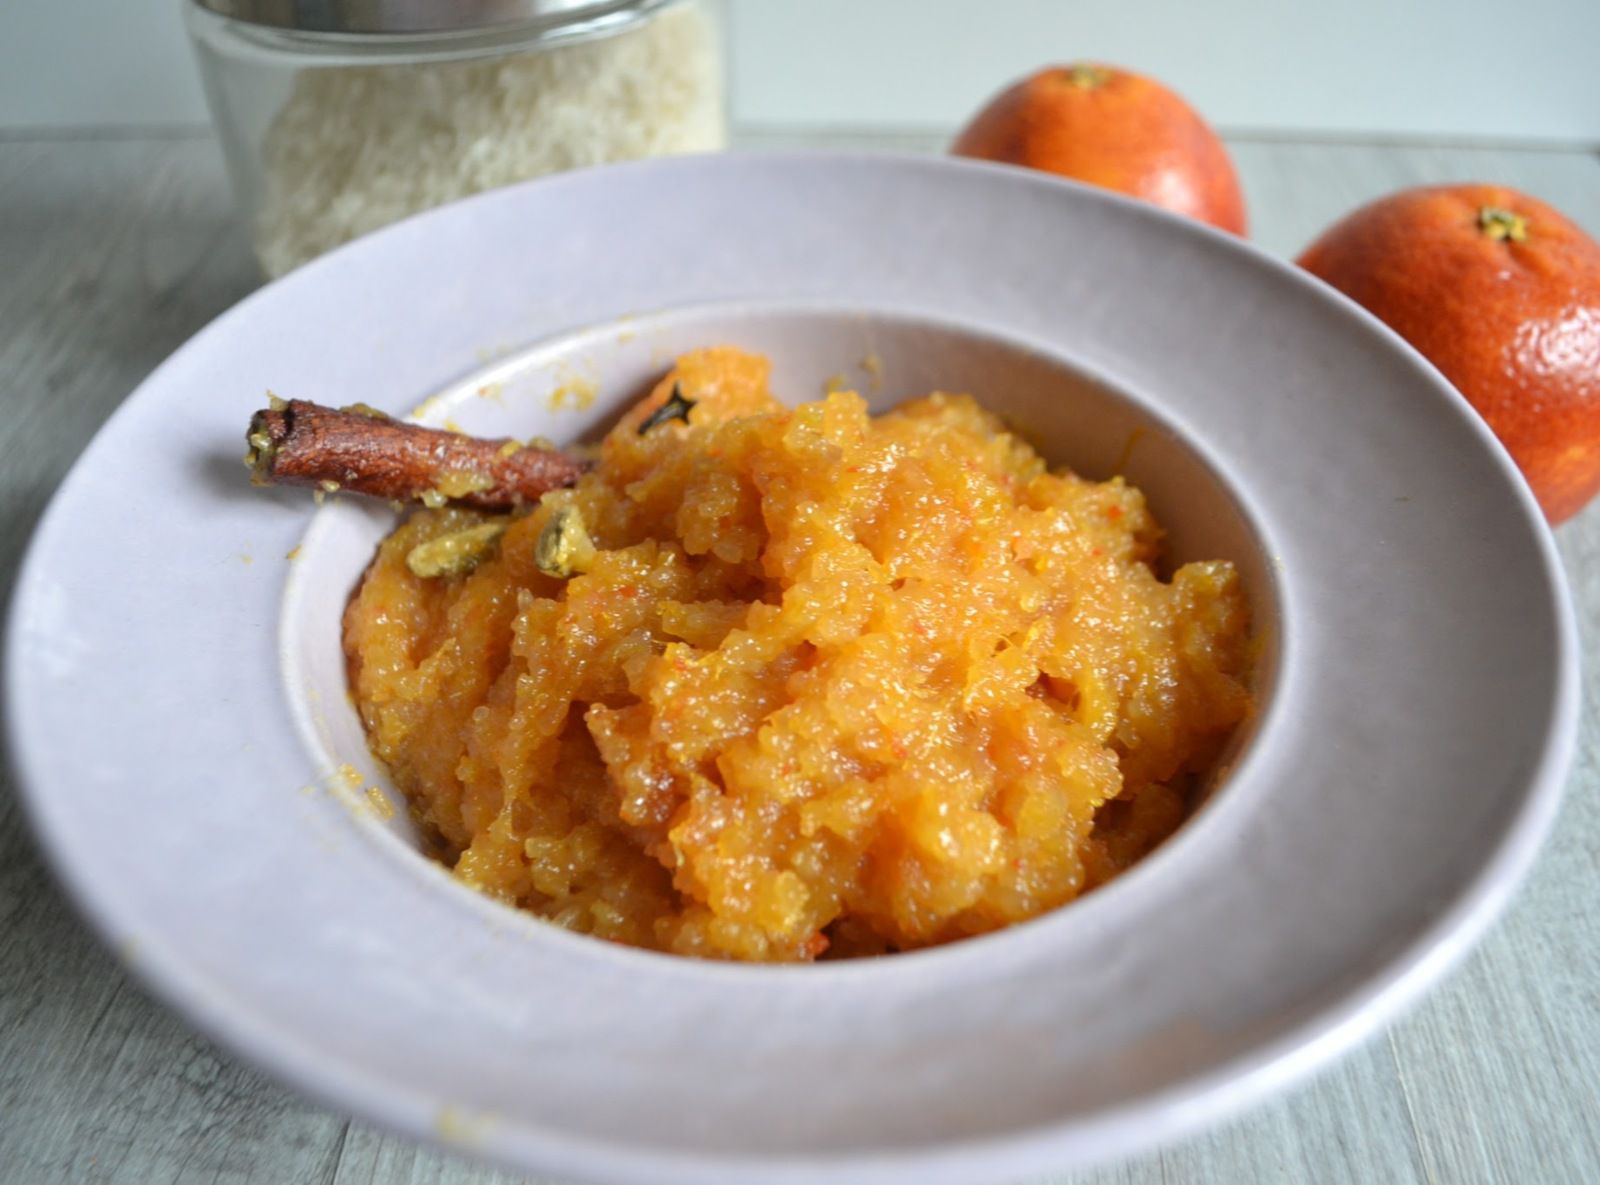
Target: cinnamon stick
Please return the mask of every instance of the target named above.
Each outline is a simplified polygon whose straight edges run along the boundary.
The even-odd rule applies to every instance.
[[[482,439],[397,421],[365,407],[335,409],[302,400],[290,400],[254,414],[247,436],[251,451],[247,457],[255,483],[309,486],[330,492],[344,490],[394,501],[420,501],[432,506],[452,503],[483,510],[504,510],[535,501],[545,492],[573,483],[591,463],[556,449],[523,445],[508,438]]]

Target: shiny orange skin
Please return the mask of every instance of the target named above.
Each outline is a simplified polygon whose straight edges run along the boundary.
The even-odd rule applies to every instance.
[[[1551,206],[1506,187],[1472,184],[1408,189],[1363,206],[1329,229],[1300,256],[1299,264],[1373,312],[1427,357],[1477,409],[1517,462],[1552,525],[1577,513],[1600,489],[1600,244]],[[1525,238],[1498,237],[1481,223],[1484,209],[1505,211],[1524,220]]]
[[[1114,190],[1241,235],[1247,230],[1244,202],[1232,161],[1215,133],[1184,100],[1154,80],[1113,66],[1074,64],[1047,68],[1016,83],[993,98],[960,133],[950,148],[955,155],[1022,165]]]

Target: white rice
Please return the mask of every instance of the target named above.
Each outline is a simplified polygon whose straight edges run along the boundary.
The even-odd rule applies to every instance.
[[[291,96],[268,131],[263,151],[265,188],[256,225],[256,251],[268,275],[277,276],[348,240],[440,203],[519,180],[570,168],[645,156],[721,149],[726,143],[720,65],[714,28],[699,4],[676,5],[635,28],[599,40],[501,58],[421,64],[306,69],[297,75]]]

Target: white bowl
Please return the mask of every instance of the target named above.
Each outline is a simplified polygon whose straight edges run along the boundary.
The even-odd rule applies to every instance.
[[[1503,903],[1552,819],[1574,740],[1577,702],[1574,627],[1550,537],[1508,458],[1442,378],[1390,333],[1326,287],[1228,237],[1108,195],[1016,170],[943,160],[797,156],[676,159],[584,172],[485,195],[383,231],[262,290],[180,349],[117,413],[70,475],[40,527],[14,598],[6,668],[11,753],[44,843],[80,906],[151,987],[218,1040],[333,1105],[527,1168],[604,1182],[961,1181],[1061,1168],[1174,1135],[1299,1075],[1372,1029],[1459,955]],[[1087,899],[1011,931],[926,952],[801,968],[728,967],[631,950],[568,934],[479,898],[422,858],[401,819],[385,821],[338,772],[348,762],[381,785],[344,692],[337,611],[390,517],[385,509],[248,487],[239,459],[243,426],[269,387],[281,395],[422,411],[474,431],[573,438],[605,422],[681,349],[722,340],[771,353],[781,395],[809,399],[841,371],[869,389],[881,361],[880,404],[936,387],[967,389],[1012,418],[1055,459],[1101,477],[1124,465],[1170,528],[1176,559],[1223,554],[1241,564],[1264,637],[1260,713],[1212,802],[1148,861]],[[576,380],[600,392],[586,410],[553,408],[551,392]]]

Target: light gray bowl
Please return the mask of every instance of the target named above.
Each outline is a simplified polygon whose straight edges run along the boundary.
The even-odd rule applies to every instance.
[[[489,194],[381,232],[266,288],[193,339],[133,396],[84,455],[42,523],[14,600],[6,674],[11,751],[46,848],[88,916],[154,990],[226,1045],[336,1106],[531,1169],[608,1182],[972,1181],[1078,1164],[1181,1132],[1300,1074],[1372,1030],[1469,946],[1525,871],[1554,812],[1575,736],[1574,628],[1550,538],[1509,460],[1446,382],[1395,337],[1328,288],[1228,237],[1108,195],[1016,170],[943,160],[797,156],[679,159],[587,172]],[[611,946],[556,930],[472,894],[419,856],[403,823],[384,820],[338,772],[348,762],[381,787],[344,692],[337,613],[390,516],[386,510],[246,488],[237,460],[243,426],[269,386],[282,395],[408,409],[476,431],[573,439],[610,418],[681,349],[725,341],[770,353],[782,395],[810,399],[841,372],[882,404],[934,388],[971,390],[1059,461],[1098,477],[1125,468],[1169,528],[1175,560],[1224,555],[1241,565],[1264,642],[1259,711],[1210,802],[1150,860],[1085,900],[1009,932],[885,960],[798,968],[715,966]],[[586,410],[551,406],[554,390],[597,388]]]

